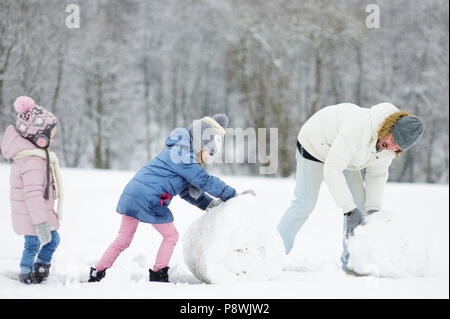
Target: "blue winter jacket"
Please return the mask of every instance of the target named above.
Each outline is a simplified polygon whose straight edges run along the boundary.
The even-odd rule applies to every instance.
[[[126,186],[119,200],[117,207],[117,212],[133,217],[143,222],[156,224],[172,222],[174,218],[168,207],[173,197],[178,194],[187,201],[203,210],[207,208],[212,199],[205,192],[224,201],[235,196],[236,191],[218,178],[210,175],[198,164],[197,155],[192,152],[190,134],[188,128],[177,128],[171,132],[166,141],[167,148],[160,152],[156,157],[141,168]],[[190,196],[188,191],[190,184],[202,191],[201,195],[196,199]]]

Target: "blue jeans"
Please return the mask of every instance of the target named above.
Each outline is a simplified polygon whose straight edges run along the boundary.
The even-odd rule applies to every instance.
[[[25,235],[25,240],[24,249],[20,265],[21,274],[25,274],[33,271],[36,255],[37,255],[36,263],[46,264],[49,265],[51,261],[53,254],[58,246],[60,241],[60,237],[57,231],[51,231],[52,240],[41,248],[40,242],[38,237],[36,236]]]
[[[282,217],[278,226],[278,230],[284,243],[286,255],[290,252],[293,246],[296,236],[298,232],[304,224],[316,205],[323,176],[323,163],[310,160],[303,157],[297,150],[296,155],[297,163],[296,176],[295,197],[290,206]],[[353,171],[345,170],[344,175],[348,186],[351,192],[356,205],[363,213],[365,200],[365,191],[362,176],[360,171]],[[349,257],[344,236],[343,243],[343,252],[341,256],[341,262],[345,270]],[[343,227],[344,233],[346,228],[346,221],[344,217],[344,223]]]

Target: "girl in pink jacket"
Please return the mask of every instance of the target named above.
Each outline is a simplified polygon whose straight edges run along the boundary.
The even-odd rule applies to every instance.
[[[61,239],[57,231],[59,227],[61,196],[62,192],[59,175],[59,168],[56,155],[48,150],[53,141],[56,130],[57,121],[54,115],[35,103],[31,98],[22,96],[17,98],[14,104],[15,108],[18,113],[16,125],[9,125],[1,141],[1,150],[4,158],[12,160],[10,179],[10,194],[13,230],[18,234],[25,236],[25,244],[20,266],[19,280],[25,284],[40,283],[48,277],[52,257]],[[58,205],[58,214],[54,209],[55,198],[59,198]]]

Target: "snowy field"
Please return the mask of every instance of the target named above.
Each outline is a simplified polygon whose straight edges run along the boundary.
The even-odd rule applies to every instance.
[[[243,298],[259,299],[276,298],[449,298],[449,185],[405,184],[387,184],[384,211],[370,217],[368,224],[360,229],[350,244],[351,251],[360,254],[352,260],[354,267],[371,275],[363,277],[350,276],[341,271],[339,259],[342,246],[342,217],[324,184],[315,210],[299,234],[292,252],[281,261],[282,271],[269,280],[232,282],[209,284],[203,283],[192,274],[185,263],[183,255],[183,238],[189,226],[205,213],[177,197],[172,201],[171,208],[180,237],[169,266],[171,283],[148,283],[148,268],[153,265],[161,237],[150,225],[140,224],[132,245],[120,255],[101,283],[86,283],[90,266],[95,264],[117,233],[121,217],[114,211],[122,189],[135,172],[69,169],[62,169],[64,190],[64,219],[60,229],[61,243],[54,256],[50,277],[45,284],[26,286],[16,280],[23,244],[23,237],[14,234],[11,224],[9,197],[9,165],[0,164],[0,233],[2,245],[0,251],[0,298],[175,298],[188,299]],[[251,211],[270,225],[276,226],[281,216],[288,207],[293,196],[294,179],[219,176],[238,190],[253,188],[257,195],[256,200],[239,200],[243,214]]]

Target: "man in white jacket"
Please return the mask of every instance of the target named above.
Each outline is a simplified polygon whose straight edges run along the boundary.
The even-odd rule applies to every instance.
[[[297,162],[295,198],[279,222],[278,230],[284,242],[286,254],[292,249],[296,235],[307,219],[316,204],[322,179],[324,179],[333,198],[344,214],[344,227],[345,237],[351,236],[355,228],[363,223],[365,215],[381,210],[384,187],[388,179],[388,169],[393,159],[416,143],[423,133],[424,125],[421,119],[407,112],[401,111],[391,103],[382,103],[369,108],[363,108],[351,103],[343,103],[322,108],[304,123],[297,137]],[[344,241],[344,251],[341,258],[343,271],[349,271],[347,264],[349,257]],[[361,173],[362,168],[366,170],[364,183]]]

